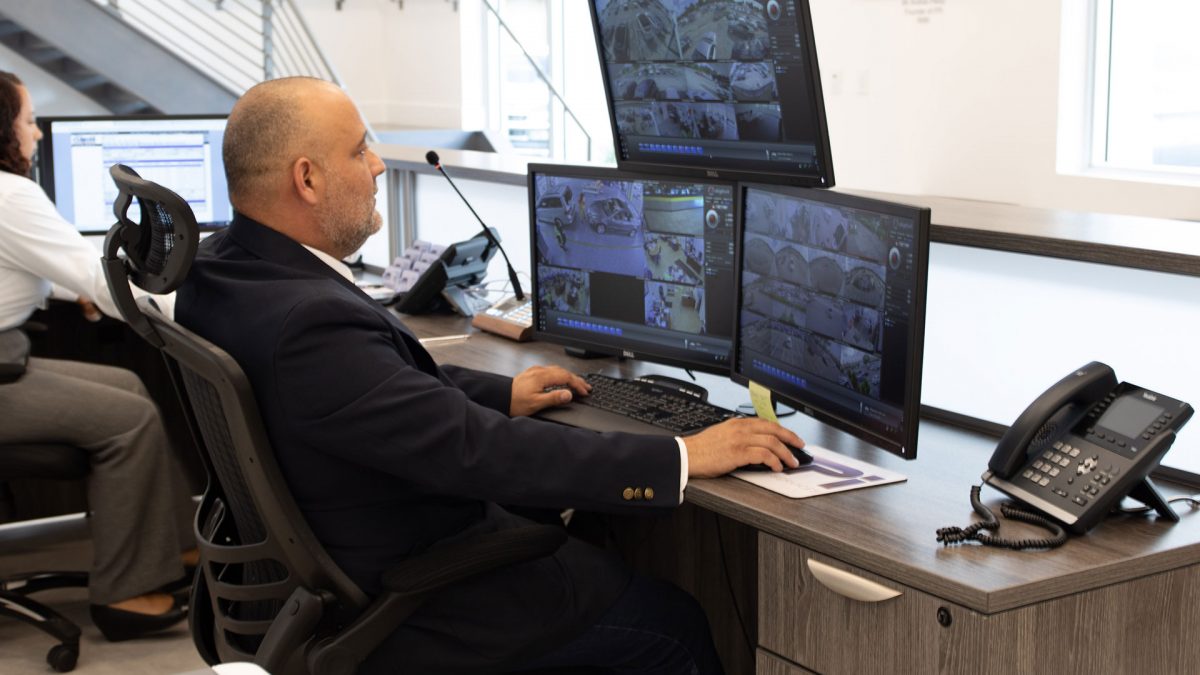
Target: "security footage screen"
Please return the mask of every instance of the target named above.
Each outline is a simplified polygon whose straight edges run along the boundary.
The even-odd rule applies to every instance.
[[[809,405],[886,436],[900,434],[910,351],[909,338],[916,311],[916,222],[910,218],[804,198],[805,189],[773,189],[748,187],[745,192],[741,300],[737,372],[800,404]]]
[[[735,261],[734,190],[732,183],[622,178],[615,171],[602,177],[538,172],[533,174],[533,211],[536,254],[537,318],[539,331],[658,358],[721,369],[727,368],[732,336]]]
[[[595,0],[600,47],[615,121],[620,159],[738,170],[824,175],[817,136],[826,134],[816,100],[816,64],[809,58],[811,37],[804,32],[796,0]]]

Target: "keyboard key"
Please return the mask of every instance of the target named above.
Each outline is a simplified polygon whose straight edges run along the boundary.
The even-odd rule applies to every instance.
[[[588,374],[585,379],[593,388],[589,396],[576,398],[577,403],[598,408],[651,424],[676,433],[687,433],[709,427],[736,415],[732,411],[700,401],[689,395],[675,392],[663,385],[615,378],[596,374]]]

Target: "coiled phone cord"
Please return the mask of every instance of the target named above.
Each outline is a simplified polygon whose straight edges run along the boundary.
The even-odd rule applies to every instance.
[[[1067,540],[1067,534],[1062,527],[1038,513],[1026,510],[1008,502],[1001,504],[1002,515],[1009,519],[1024,522],[1050,530],[1052,537],[1040,539],[1024,539],[1014,540],[1002,538],[994,534],[1000,528],[1000,523],[993,512],[983,504],[980,498],[981,485],[976,485],[971,488],[971,501],[973,509],[984,519],[965,527],[947,527],[936,530],[937,541],[946,545],[958,544],[971,540],[978,541],[985,545],[1018,550],[1034,548],[1052,549],[1062,545]]]

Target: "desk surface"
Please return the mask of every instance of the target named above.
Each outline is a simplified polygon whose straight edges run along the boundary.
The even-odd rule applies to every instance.
[[[798,414],[782,420],[806,441],[908,475],[908,482],[797,500],[789,499],[732,477],[693,480],[686,489],[687,501],[852,565],[984,613],[1003,611],[1200,562],[1200,517],[1184,504],[1174,504],[1183,521],[1173,526],[1145,516],[1113,516],[1086,535],[1074,537],[1057,550],[1018,552],[972,545],[944,547],[934,540],[938,527],[968,524],[974,519],[969,500],[970,485],[978,484],[996,439],[926,420],[921,425],[917,459],[908,462]],[[511,375],[533,365],[558,364],[577,372],[598,372],[629,377],[649,372],[663,372],[685,378],[677,369],[613,359],[585,360],[568,357],[559,346],[539,342],[520,344],[473,330],[465,318],[446,316],[401,317],[419,337],[470,334],[469,339],[431,344],[428,349],[438,361]],[[722,378],[699,374],[714,403],[732,408],[749,399],[745,390]],[[1001,533],[1011,537],[1043,536],[1043,530],[1004,520]],[[989,489],[984,492],[984,501],[998,511],[1001,495]],[[1185,494],[1186,488],[1159,483],[1160,489],[1170,495]]]

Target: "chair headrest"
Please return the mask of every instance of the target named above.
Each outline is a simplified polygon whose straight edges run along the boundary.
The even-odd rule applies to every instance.
[[[176,290],[186,277],[196,253],[199,237],[196,219],[188,203],[175,192],[142,178],[128,166],[116,163],[109,170],[119,192],[112,208],[116,219],[105,240],[105,260],[115,260],[123,249],[127,275],[130,281],[149,293],[164,294]],[[127,213],[136,197],[141,215],[135,223]]]

